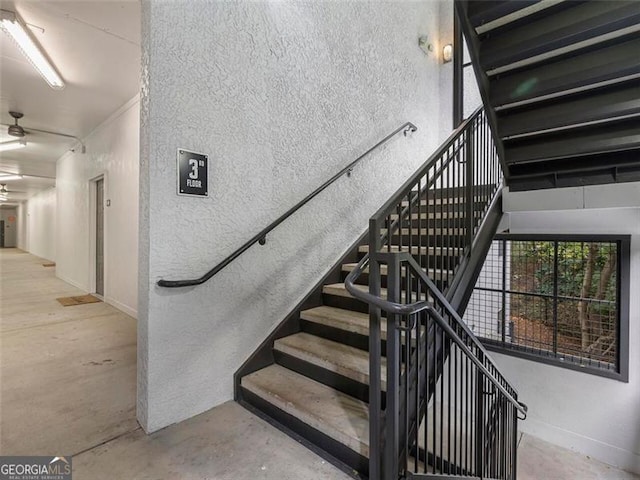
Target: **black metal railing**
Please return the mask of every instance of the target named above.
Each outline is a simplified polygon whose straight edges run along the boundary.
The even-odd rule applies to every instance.
[[[517,400],[517,393],[503,377],[480,343],[461,319],[455,308],[464,308],[462,302],[454,308],[450,303],[456,289],[474,286],[462,284],[459,279],[478,241],[477,235],[500,193],[502,173],[484,112],[480,109],[465,121],[411,179],[370,219],[369,252],[347,278],[345,284],[351,294],[370,304],[369,350],[370,354],[370,454],[369,477],[376,480],[390,480],[428,476],[515,479],[517,413],[527,411]],[[381,368],[382,363],[381,326],[383,312],[387,323],[386,354],[387,373],[386,408],[382,409]],[[357,278],[369,268],[369,292],[363,292],[354,286]]]
[[[357,164],[375,150],[387,142],[401,132],[406,136],[409,132],[414,132],[418,129],[412,122],[407,122],[385,137],[364,153],[329,179],[299,202],[254,236],[248,241],[232,253],[226,258],[202,276],[197,278],[184,280],[168,280],[162,279],[157,282],[158,286],[170,288],[193,286],[199,285],[204,283],[213,277],[251,247],[257,243],[264,245],[268,234],[311,200],[344,175],[350,176],[353,169]]]

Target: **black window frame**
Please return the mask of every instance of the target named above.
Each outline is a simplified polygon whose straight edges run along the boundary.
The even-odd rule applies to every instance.
[[[505,341],[484,338],[478,335],[479,339],[488,350],[549,365],[557,366],[598,376],[614,379],[625,383],[629,382],[629,326],[630,280],[630,255],[631,235],[596,235],[538,234],[519,234],[505,233],[495,235],[494,240],[521,241],[570,242],[608,242],[617,244],[618,258],[616,267],[617,307],[617,361],[615,370],[609,370],[565,360],[569,355],[556,353],[550,356],[548,351],[543,354],[541,348],[537,354],[534,347],[510,344]],[[506,294],[505,287],[506,271],[503,267],[502,280],[503,302]]]

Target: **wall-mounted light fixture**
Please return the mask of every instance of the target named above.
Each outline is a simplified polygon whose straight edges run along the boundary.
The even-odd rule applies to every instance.
[[[5,32],[11,36],[23,53],[28,59],[32,65],[42,76],[53,89],[60,89],[64,88],[65,84],[53,65],[49,60],[43,50],[33,37],[29,30],[24,23],[15,12],[0,10],[0,25]]]
[[[428,37],[427,35],[423,35],[419,37],[418,42],[419,47],[423,50],[423,52],[427,55],[431,52],[433,52],[434,46],[433,48],[433,44],[429,43]]]
[[[26,141],[24,140],[14,140],[16,141],[12,141],[0,143],[0,152],[18,149],[26,147]]]
[[[442,53],[443,63],[448,63],[452,61],[453,55],[453,45],[451,44],[445,44],[443,48]]]

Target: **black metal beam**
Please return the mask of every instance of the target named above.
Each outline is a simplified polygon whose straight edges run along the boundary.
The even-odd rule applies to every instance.
[[[523,71],[507,73],[491,79],[488,96],[484,105],[491,105],[498,110],[515,107],[523,103],[536,101],[555,95],[560,97],[572,92],[635,75],[640,74],[640,62],[638,62],[638,53],[640,49],[640,37],[636,36],[603,45],[599,48],[581,52],[581,54],[544,63]]]
[[[637,25],[640,21],[640,2],[610,2],[600,1],[575,4],[564,2],[572,6],[552,15],[548,12],[536,21],[529,20],[524,24],[504,32],[495,32],[482,41],[480,59],[483,70],[487,71],[513,64],[541,55],[549,55],[555,50],[577,48],[593,48],[593,43],[599,38],[607,38],[626,28]],[[585,45],[585,41],[591,41]]]

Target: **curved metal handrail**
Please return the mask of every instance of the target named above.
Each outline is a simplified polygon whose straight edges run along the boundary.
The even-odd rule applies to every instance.
[[[157,283],[158,286],[172,288],[192,286],[196,286],[204,283],[210,279],[252,246],[257,243],[264,245],[266,242],[266,235],[268,234],[289,217],[312,199],[345,174],[350,175],[355,165],[372,152],[402,131],[405,137],[409,132],[414,132],[418,129],[412,122],[407,122],[392,132],[332,177],[294,206],[236,250],[224,260],[199,278],[184,280],[168,280],[160,279]]]
[[[349,293],[355,297],[389,313],[397,315],[412,315],[425,310],[433,317],[440,326],[483,373],[491,383],[503,393],[506,397],[523,415],[527,414],[527,407],[513,397],[459,337],[438,311],[434,309],[432,304],[427,301],[420,301],[408,304],[402,304],[388,301],[357,288],[355,282],[367,266],[369,262],[369,255],[366,255],[350,273],[346,278],[344,283]],[[427,286],[433,296],[437,298],[460,327],[464,329],[468,337],[474,342],[474,346],[479,349],[494,368],[499,369],[490,358],[486,349],[472,333],[464,322],[435,285],[428,277],[412,256],[407,252],[391,254],[402,256],[403,260],[408,262],[414,271]]]

